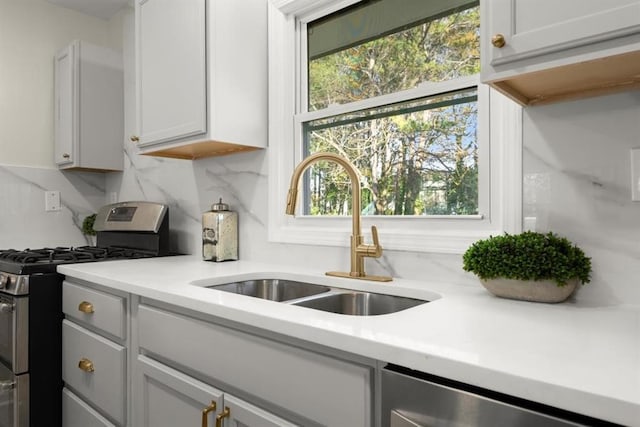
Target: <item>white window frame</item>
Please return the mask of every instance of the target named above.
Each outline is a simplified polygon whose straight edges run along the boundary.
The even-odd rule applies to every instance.
[[[302,97],[297,88],[305,82],[301,58],[306,58],[305,48],[301,44],[299,21],[308,22],[353,4],[360,0],[271,0],[268,7],[269,27],[269,67],[268,236],[270,242],[335,246],[350,246],[351,217],[286,216],[284,212],[293,168],[302,160],[302,119],[308,120],[314,113],[299,114]],[[522,231],[522,112],[521,107],[484,84],[478,84],[478,101],[479,107],[478,138],[491,142],[490,150],[480,150],[480,163],[490,161],[489,173],[479,177],[489,180],[489,194],[480,194],[481,215],[456,217],[452,216],[362,216],[362,226],[365,239],[370,239],[369,232],[371,225],[377,225],[382,246],[388,250],[447,253],[462,253],[476,240],[505,232],[516,233]],[[489,108],[479,108],[484,102]]]

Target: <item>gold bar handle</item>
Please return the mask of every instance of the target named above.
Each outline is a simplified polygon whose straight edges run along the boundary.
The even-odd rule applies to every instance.
[[[216,417],[216,427],[222,427],[224,418],[226,418],[230,416],[230,408],[225,406],[224,410]]]
[[[202,414],[202,427],[208,427],[208,414],[211,412],[216,410],[216,402],[212,401],[210,405],[203,409]]]
[[[82,312],[87,314],[91,314],[95,312],[94,307],[92,303],[86,301],[82,301],[78,306],[78,310]]]
[[[92,361],[88,359],[82,357],[78,364],[78,368],[84,371],[85,372],[91,373],[95,371],[95,369]]]

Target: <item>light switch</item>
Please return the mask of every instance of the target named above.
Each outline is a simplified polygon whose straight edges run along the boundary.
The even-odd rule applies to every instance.
[[[61,209],[60,200],[60,191],[45,191],[45,211],[49,212],[52,211],[58,211]]]
[[[640,202],[640,148],[632,148],[631,151],[631,197],[632,201]]]

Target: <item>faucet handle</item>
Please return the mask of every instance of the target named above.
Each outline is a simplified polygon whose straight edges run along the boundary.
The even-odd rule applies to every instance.
[[[381,250],[382,248],[379,243],[377,228],[374,224],[373,226],[372,224],[371,229],[373,244],[375,246]]]
[[[375,225],[371,226],[371,231],[373,243],[372,245],[362,244],[358,246],[358,251],[364,255],[362,256],[378,258],[382,255],[383,249],[379,242],[378,234],[377,229]]]

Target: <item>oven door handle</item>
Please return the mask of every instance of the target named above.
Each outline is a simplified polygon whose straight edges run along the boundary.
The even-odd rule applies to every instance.
[[[14,304],[6,303],[0,303],[0,313],[10,313],[14,311],[15,306]]]
[[[2,380],[4,381],[0,381],[0,391],[5,391],[12,390],[14,387],[15,389],[15,381],[11,380]]]

